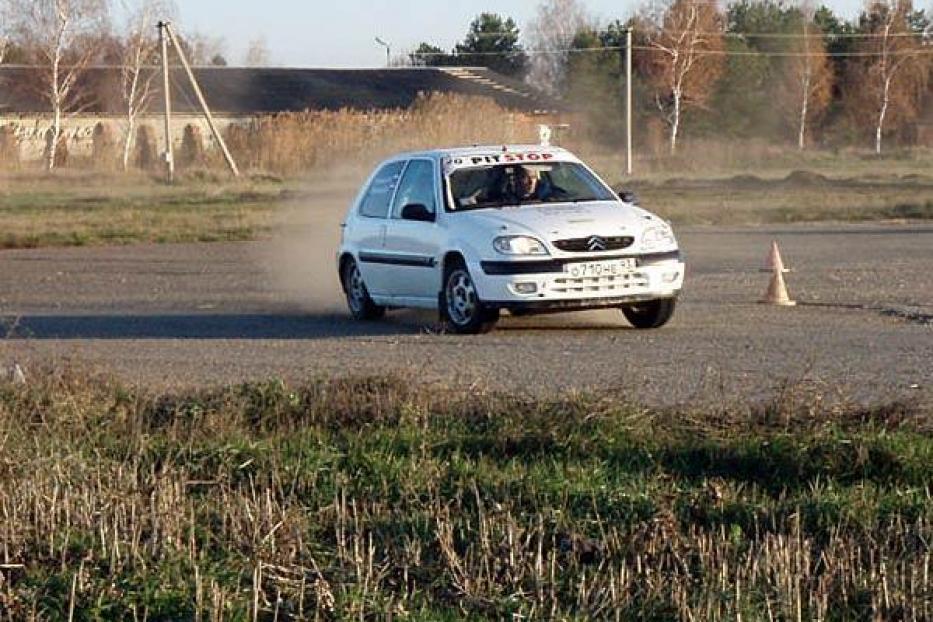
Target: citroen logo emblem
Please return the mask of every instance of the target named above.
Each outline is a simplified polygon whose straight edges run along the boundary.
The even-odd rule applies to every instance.
[[[589,251],[593,252],[606,250],[606,242],[604,238],[597,236],[593,236],[588,239],[587,243],[587,247]]]

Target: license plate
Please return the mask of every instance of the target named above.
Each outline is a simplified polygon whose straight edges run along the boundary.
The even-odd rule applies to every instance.
[[[634,257],[614,260],[587,262],[565,264],[564,269],[565,274],[575,278],[590,277],[594,277],[617,276],[634,270],[636,266]]]

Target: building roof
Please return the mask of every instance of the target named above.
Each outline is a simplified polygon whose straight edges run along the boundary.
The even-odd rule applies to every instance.
[[[503,107],[527,113],[546,113],[559,111],[560,107],[556,101],[520,82],[483,68],[313,69],[215,67],[198,67],[194,72],[209,105],[214,113],[236,115],[311,110],[335,110],[345,108],[360,110],[380,110],[410,107],[421,93],[439,92],[491,98]],[[35,86],[39,84],[42,68],[26,66],[0,66],[0,113],[22,114],[48,112],[49,107]],[[80,105],[82,112],[94,114],[120,113],[123,109],[122,98],[121,71],[119,67],[91,67],[81,78],[80,91],[85,94]],[[197,100],[182,69],[174,67],[170,73],[173,110],[182,113],[198,112]],[[152,90],[158,94],[152,98],[148,111],[154,113],[163,111],[161,70],[155,66],[144,70],[152,79]]]

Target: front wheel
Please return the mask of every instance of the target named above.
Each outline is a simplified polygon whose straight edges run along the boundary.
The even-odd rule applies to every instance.
[[[658,328],[666,324],[674,313],[676,300],[672,298],[668,299],[664,299],[647,301],[623,306],[621,309],[627,320],[637,329],[649,329]]]
[[[353,318],[357,320],[372,320],[382,318],[385,313],[385,308],[374,303],[369,294],[356,261],[349,258],[345,263],[341,272],[341,278],[347,301],[348,307]]]
[[[477,334],[489,332],[495,325],[499,318],[499,310],[486,308],[478,296],[475,285],[469,272],[463,264],[451,266],[446,273],[443,294],[442,306],[449,328],[454,332],[461,334]]]

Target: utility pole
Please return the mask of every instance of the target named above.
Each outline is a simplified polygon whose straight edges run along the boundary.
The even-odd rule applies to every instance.
[[[633,171],[632,108],[632,92],[633,88],[632,81],[632,28],[630,25],[626,32],[626,121],[627,153],[627,175],[631,176]]]
[[[192,87],[214,138],[220,147],[230,170],[234,177],[239,177],[239,171],[235,162],[214,122],[212,115],[201,90],[197,82],[185,55],[168,23],[164,23],[164,28],[173,45],[186,72]]]
[[[167,182],[172,183],[174,179],[174,166],[172,140],[171,125],[171,100],[169,80],[169,66],[166,31],[168,27],[168,23],[160,21],[157,26],[159,34],[161,49],[163,77],[164,109],[165,150],[163,153],[163,158],[166,168]]]
[[[391,66],[391,45],[379,37],[375,37],[375,41],[386,49],[386,66],[387,68]]]

